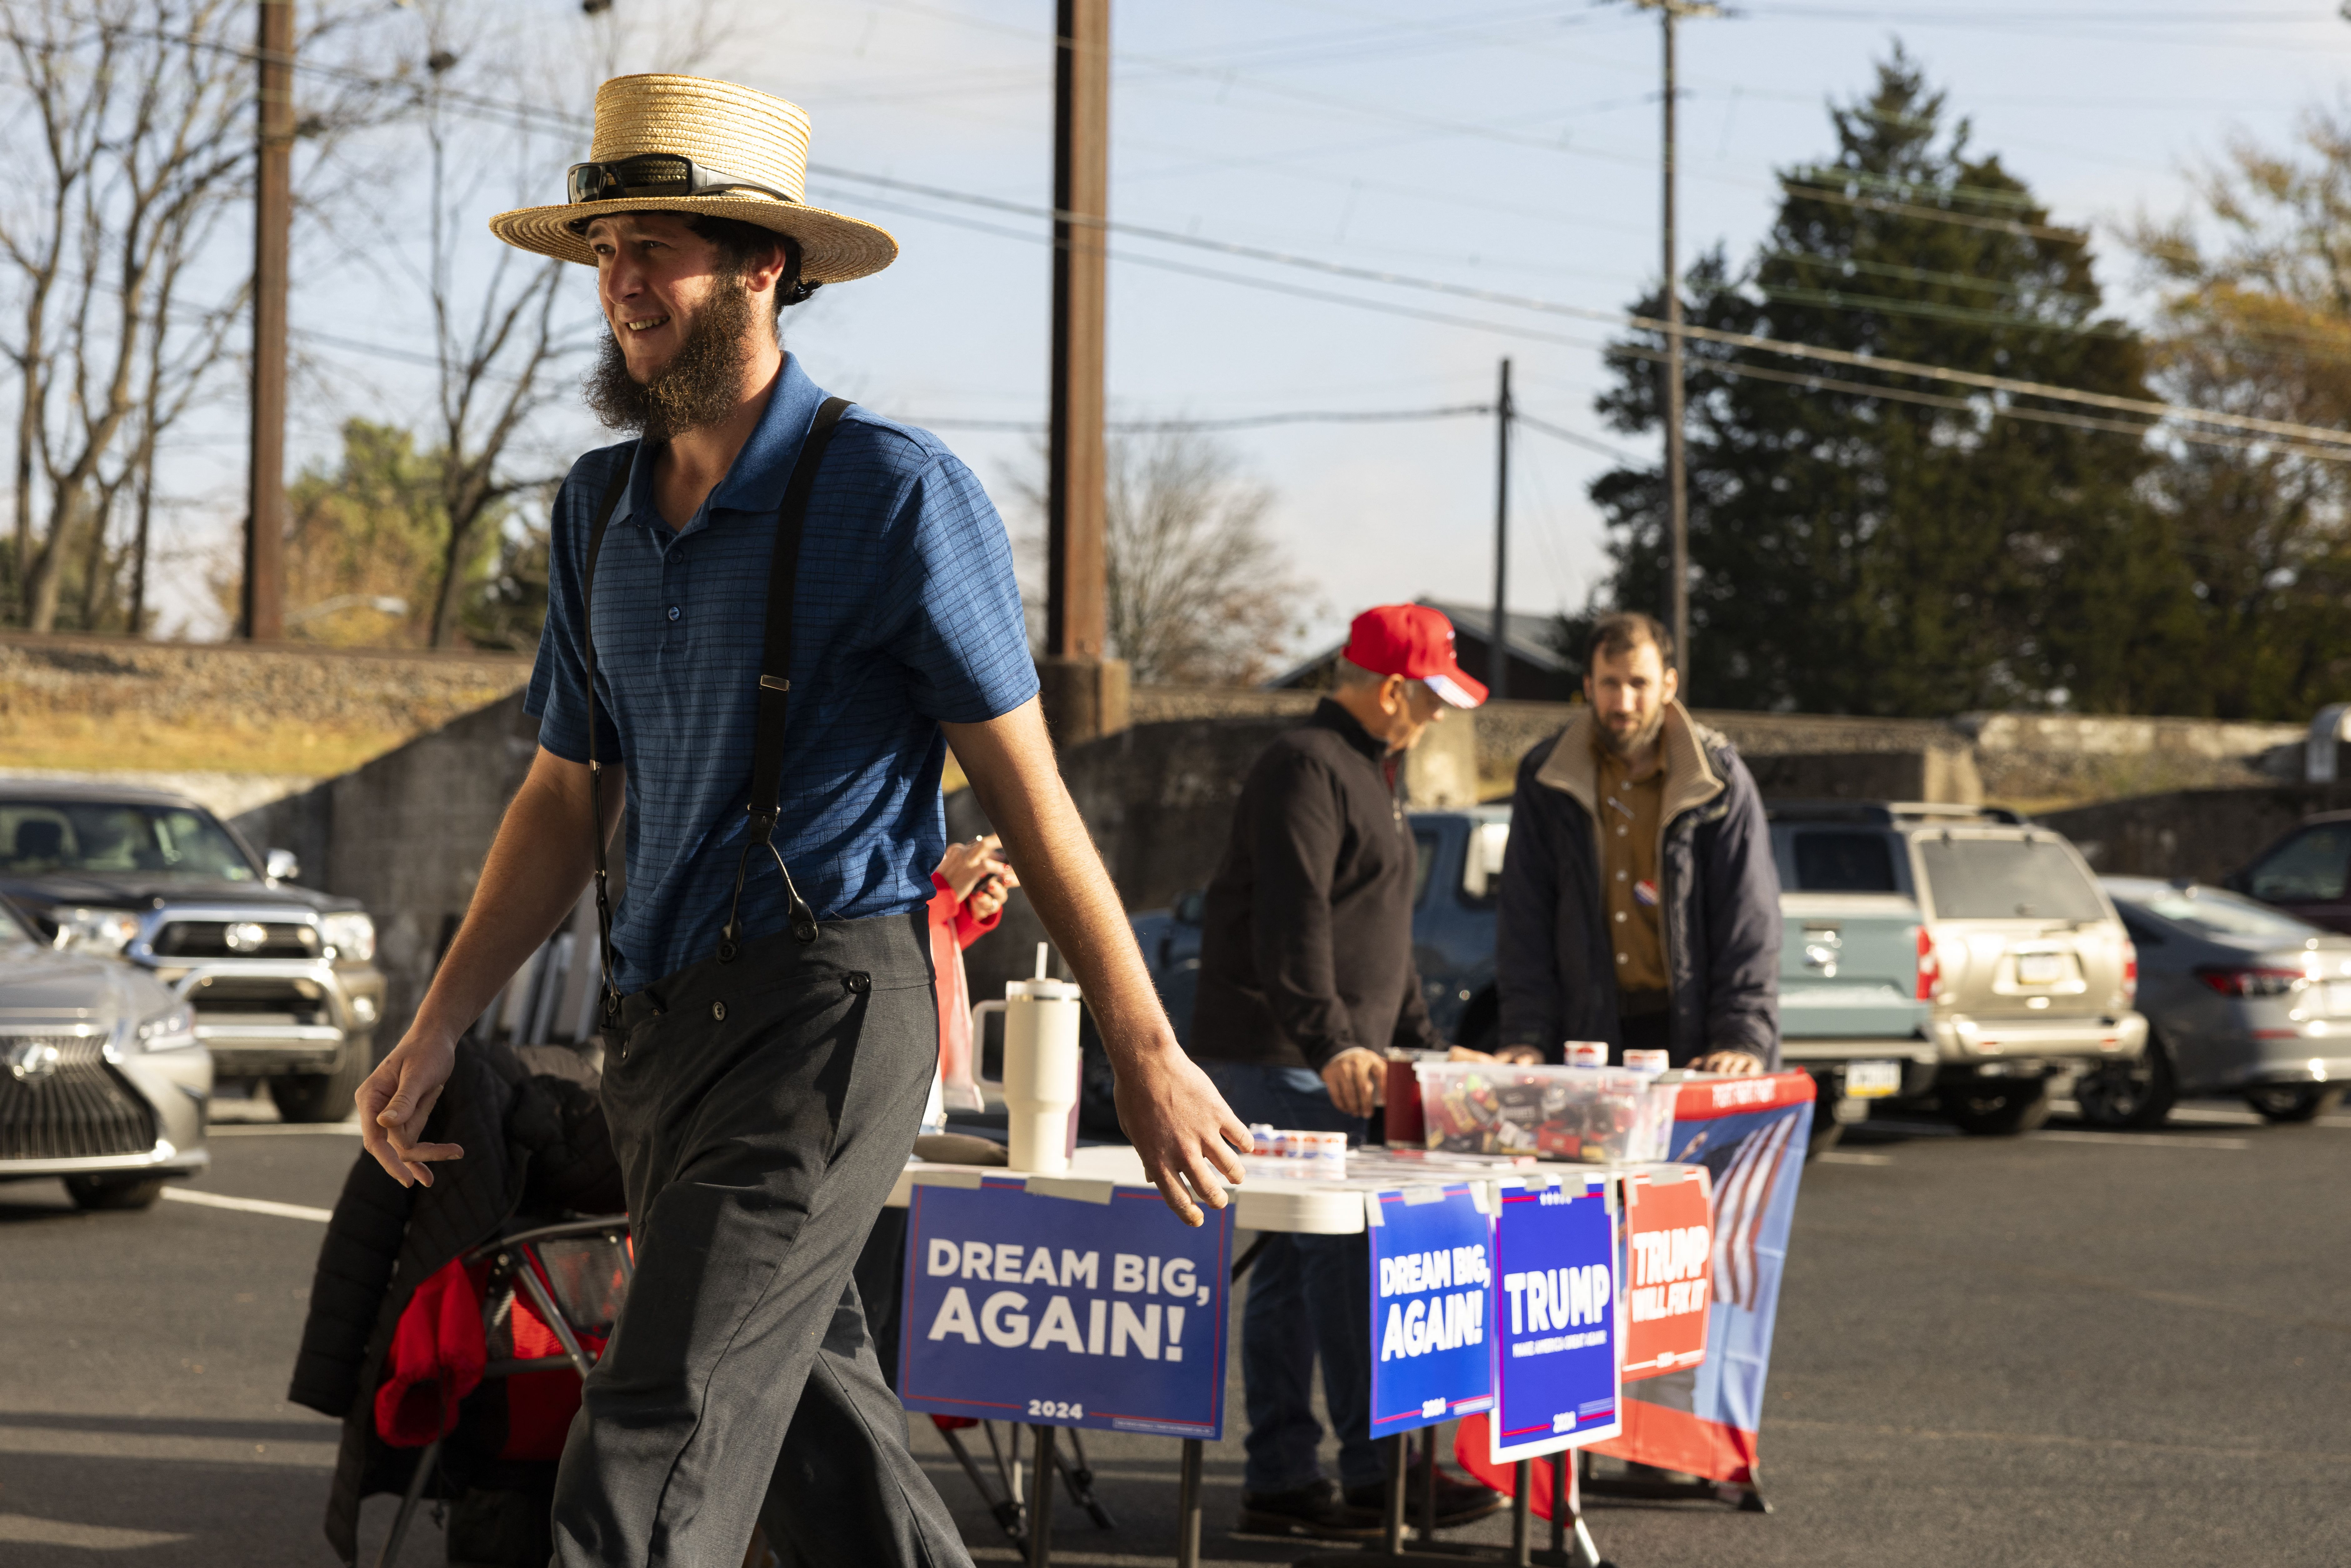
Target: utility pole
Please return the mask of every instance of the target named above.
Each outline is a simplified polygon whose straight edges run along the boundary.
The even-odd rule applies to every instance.
[[[1490,701],[1507,698],[1509,665],[1507,595],[1507,560],[1509,521],[1510,437],[1513,411],[1510,385],[1510,360],[1506,357],[1500,361],[1498,402],[1498,455],[1492,621],[1487,677]]]
[[[1691,654],[1688,590],[1690,570],[1687,528],[1684,350],[1677,248],[1677,22],[1680,17],[1720,16],[1719,7],[1704,0],[1635,0],[1642,8],[1656,10],[1661,16],[1663,48],[1663,159],[1662,232],[1664,311],[1667,330],[1664,420],[1672,566],[1669,617],[1685,700],[1688,699]]]
[[[257,38],[257,139],[248,497],[240,632],[247,641],[272,642],[283,637],[283,544],[287,523],[284,485],[290,210],[290,156],[295,123],[293,89],[294,0],[259,0]]]
[[[1126,727],[1129,706],[1126,665],[1105,657],[1108,638],[1103,425],[1110,59],[1110,0],[1057,0],[1051,392],[1049,444],[1047,656],[1039,666],[1046,715],[1058,742],[1066,747]]]

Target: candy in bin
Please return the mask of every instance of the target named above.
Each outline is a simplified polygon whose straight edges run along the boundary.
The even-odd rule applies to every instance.
[[[1416,1068],[1422,1084],[1425,1135],[1427,1148],[1458,1153],[1489,1154],[1499,1152],[1495,1146],[1500,1107],[1492,1081],[1483,1071],[1458,1068],[1447,1073],[1440,1082],[1431,1082],[1428,1066],[1451,1064],[1423,1064]]]
[[[1425,1105],[1430,1109],[1424,1129],[1430,1150],[1486,1155],[1532,1155],[1547,1160],[1594,1164],[1661,1159],[1670,1127],[1673,1091],[1657,1092],[1648,1075],[1607,1068],[1530,1066],[1503,1067],[1482,1063],[1430,1062],[1416,1065]]]

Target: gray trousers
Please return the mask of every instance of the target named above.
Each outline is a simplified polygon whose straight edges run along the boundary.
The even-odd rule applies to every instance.
[[[557,1568],[736,1568],[757,1521],[781,1554],[810,1567],[970,1563],[952,1519],[906,1446],[904,1412],[881,1375],[851,1269],[910,1150],[936,1061],[936,1019],[924,913],[825,925],[811,946],[784,935],[747,943],[731,964],[698,963],[627,998],[622,1040],[608,1040],[602,1096],[626,1185],[638,1270],[606,1354],[588,1379],[560,1464],[553,1515]]]

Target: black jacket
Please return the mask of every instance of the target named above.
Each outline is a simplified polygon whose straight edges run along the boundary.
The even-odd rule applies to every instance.
[[[1663,738],[1667,762],[1658,865],[1670,1008],[1670,1050],[1677,1067],[1713,1050],[1740,1050],[1778,1067],[1777,983],[1782,944],[1779,883],[1765,816],[1754,781],[1726,737],[1698,724],[1677,703],[1668,705]],[[1592,751],[1592,717],[1589,708],[1579,711],[1561,735],[1531,749],[1520,767],[1499,900],[1497,946],[1500,1043],[1534,1045],[1555,1061],[1565,1040],[1605,1040],[1621,1048],[1612,941],[1606,929],[1594,816],[1596,768]]]
[[[465,1157],[436,1166],[434,1185],[402,1188],[365,1153],[352,1166],[323,1239],[288,1398],[344,1422],[338,1462],[328,1501],[325,1532],[344,1563],[356,1561],[358,1504],[368,1493],[404,1489],[421,1449],[392,1449],[377,1437],[373,1423],[374,1393],[394,1329],[416,1287],[448,1262],[495,1235],[518,1213],[616,1213],[622,1203],[618,1169],[590,1072],[565,1048],[482,1048],[461,1044],[449,1082],[427,1124],[426,1138],[459,1144]],[[454,1472],[465,1469],[461,1451],[443,1455]]]
[[[1204,897],[1202,952],[1190,1050],[1198,1058],[1319,1069],[1347,1048],[1442,1047],[1428,1017],[1413,960],[1411,922],[1416,851],[1389,771],[1386,750],[1338,703],[1325,698],[1306,726],[1279,737],[1253,764],[1239,797],[1228,847]]]

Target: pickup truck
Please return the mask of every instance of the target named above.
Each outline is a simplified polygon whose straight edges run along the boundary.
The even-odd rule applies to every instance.
[[[353,1093],[372,1066],[372,1038],[384,997],[384,977],[374,966],[375,928],[357,902],[295,885],[300,868],[284,849],[258,855],[236,832],[193,801],[164,791],[45,779],[0,780],[0,894],[40,937],[58,949],[118,958],[145,971],[192,1008],[195,1040],[209,1050],[215,1081],[264,1083],[287,1122],[336,1122],[353,1113]]]
[[[1778,806],[1770,811],[1784,923],[1781,978],[1782,1059],[1811,1073],[1833,1113],[1815,1122],[1813,1152],[1827,1147],[1877,1099],[1933,1097],[1969,1133],[2012,1134],[2047,1118],[2049,1078],[2066,1069],[2133,1057],[2143,1048],[2147,1024],[2130,1007],[2137,961],[2116,916],[2077,854],[2061,837],[1994,809],[1834,803]],[[1414,909],[1414,949],[1432,1020],[1456,1043],[1489,1050],[1499,1037],[1494,974],[1495,894],[1508,841],[1510,809],[1503,805],[1410,815],[1420,855]],[[1168,909],[1135,914],[1133,925],[1180,1040],[1188,1038],[1199,951],[1199,894],[1190,894]]]

